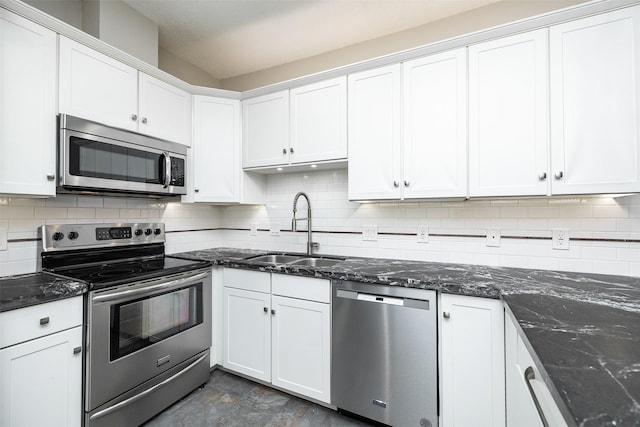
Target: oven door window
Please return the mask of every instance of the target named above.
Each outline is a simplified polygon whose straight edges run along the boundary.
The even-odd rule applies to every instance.
[[[156,153],[125,147],[119,145],[94,141],[71,136],[69,143],[69,171],[70,175],[105,179],[156,184],[164,184],[165,159],[163,153]]]
[[[184,331],[202,323],[203,319],[202,282],[193,285],[166,293],[111,305],[110,344],[110,360],[113,361]]]

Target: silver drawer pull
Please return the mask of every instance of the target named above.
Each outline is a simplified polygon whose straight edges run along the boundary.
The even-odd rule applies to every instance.
[[[73,353],[74,355],[77,354],[81,353],[82,349],[82,347],[80,346],[73,348]]]
[[[544,427],[550,427],[543,412],[541,406],[535,393],[530,382],[531,380],[535,379],[535,373],[532,367],[530,365],[524,372],[524,378],[531,396],[532,398],[539,416]]]
[[[448,318],[452,317],[451,316],[450,312],[443,312],[443,317],[448,319]]]
[[[44,317],[39,320],[40,325],[45,325],[49,323],[50,322],[50,318],[47,316],[48,317]]]

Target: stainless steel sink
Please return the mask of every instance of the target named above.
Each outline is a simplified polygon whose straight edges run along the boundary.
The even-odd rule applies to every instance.
[[[299,260],[303,257],[295,255],[275,254],[269,254],[267,255],[263,255],[247,259],[247,261],[254,262],[272,264],[284,264]]]
[[[307,266],[316,267],[331,267],[342,261],[338,259],[319,258],[315,258],[309,257],[311,258],[305,258],[294,261],[289,263],[289,265]]]

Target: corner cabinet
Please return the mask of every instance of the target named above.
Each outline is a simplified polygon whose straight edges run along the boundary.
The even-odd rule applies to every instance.
[[[8,427],[29,426],[73,427],[82,425],[82,296],[0,313],[0,404],[0,425]]]
[[[525,343],[525,339],[519,333],[520,328],[511,314],[506,314],[505,319],[505,352],[506,374],[506,411],[507,427],[541,427],[545,426],[564,427],[568,425],[553,398],[534,360]]]
[[[330,403],[330,284],[329,280],[234,269],[224,269],[223,346],[223,366],[228,369],[274,385],[285,390],[326,403]]]
[[[484,196],[547,195],[549,186],[548,153],[548,47],[547,28],[473,45],[468,48],[469,60],[469,193],[471,197]]]
[[[446,427],[484,426],[505,427],[505,375],[504,348],[504,308],[501,300],[448,294],[440,294],[440,366],[441,426]]]
[[[640,192],[640,6],[635,6],[550,27],[551,134],[552,190],[553,194],[575,194]]]
[[[54,32],[0,7],[0,195],[7,194],[38,196],[55,196],[56,149],[56,36]]]
[[[59,112],[76,116],[108,125],[160,138],[187,145],[191,145],[191,94],[139,71],[93,49],[60,35],[59,40]]]

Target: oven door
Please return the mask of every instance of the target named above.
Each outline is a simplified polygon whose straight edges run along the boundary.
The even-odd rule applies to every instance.
[[[185,179],[185,156],[154,147],[136,144],[85,133],[73,130],[63,129],[60,136],[59,157],[60,187],[69,190],[79,190],[155,194],[186,194]]]
[[[104,290],[89,292],[88,313],[86,405],[87,412],[180,364],[211,347],[211,273],[208,269],[196,271]]]

